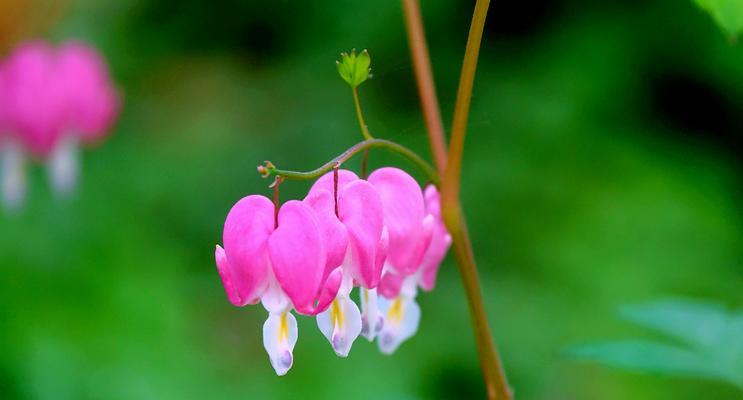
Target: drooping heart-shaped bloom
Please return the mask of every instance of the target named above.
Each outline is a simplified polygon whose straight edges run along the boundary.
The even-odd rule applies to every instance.
[[[61,99],[58,80],[55,75],[55,54],[53,48],[42,42],[28,42],[18,46],[10,55],[7,60],[4,68],[5,84],[6,117],[12,134],[21,142],[26,149],[34,155],[42,158],[46,156],[52,151],[58,140],[62,128],[61,121]]]
[[[340,170],[325,175],[316,181],[304,201],[317,211],[321,219],[321,224],[333,228],[325,230],[325,242],[340,242],[341,237],[346,245],[333,258],[332,267],[342,265],[344,281],[331,307],[317,318],[318,326],[331,344],[336,354],[343,357],[347,356],[355,339],[362,334],[371,341],[381,328],[381,317],[377,311],[376,294],[387,249],[387,236],[383,221],[383,213],[381,200],[372,185],[356,176],[352,171]],[[361,287],[362,297],[374,297],[374,302],[362,302],[362,310],[348,297],[355,283]]]
[[[48,166],[50,184],[57,193],[64,195],[70,193],[76,185],[79,173],[79,143],[92,143],[101,138],[109,129],[118,114],[120,101],[111,81],[103,58],[91,47],[79,42],[69,42],[56,49],[43,42],[35,41],[22,44],[15,48],[2,67],[0,95],[0,124],[0,146],[3,150],[3,174],[2,178],[4,203],[14,208],[21,204],[25,191],[25,166],[28,156],[45,161]]]
[[[316,214],[313,209],[299,201],[287,201],[278,212],[278,219],[274,219],[275,208],[271,201],[262,196],[252,195],[242,199],[232,207],[225,222],[223,236],[224,248],[217,246],[215,256],[219,273],[229,300],[236,306],[258,303],[259,299],[270,314],[263,329],[265,347],[272,365],[278,375],[286,374],[293,362],[292,351],[297,339],[297,324],[291,310],[307,315],[315,315],[325,310],[337,295],[342,279],[342,272],[339,267],[326,274],[327,251]]]
[[[58,50],[57,70],[60,88],[64,100],[63,117],[65,129],[84,142],[93,142],[104,136],[110,129],[117,116],[120,106],[120,101],[116,90],[113,85],[106,63],[101,55],[93,48],[82,42],[71,41],[62,44]]]
[[[41,158],[46,157],[52,150],[58,140],[60,129],[60,100],[57,82],[54,78],[54,58],[53,49],[41,42],[27,42],[14,49],[3,64],[0,92],[0,108],[2,108],[2,125],[0,135],[2,151],[2,187],[4,204],[11,209],[19,208],[25,198],[26,184],[25,164],[29,154]]]
[[[112,83],[105,61],[95,49],[81,42],[65,42],[57,51],[55,63],[55,76],[62,101],[60,115],[63,132],[49,159],[50,180],[53,187],[58,193],[67,194],[73,190],[77,183],[79,172],[79,143],[93,143],[99,141],[110,129],[118,114],[120,102],[117,92]]]
[[[382,201],[384,212],[384,222],[389,234],[389,247],[384,274],[380,287],[381,293],[388,298],[394,298],[400,291],[403,278],[415,274],[420,267],[424,256],[431,242],[434,229],[434,216],[426,212],[423,194],[419,185],[409,174],[397,168],[387,167],[376,170],[370,175],[368,180],[378,192]]]
[[[429,292],[434,288],[439,267],[451,244],[452,239],[445,226],[441,217],[440,202],[440,196],[434,185],[428,185],[424,191],[425,207],[426,213],[433,218],[433,229],[430,243],[423,256],[417,270],[413,275],[403,276],[389,271],[385,278],[390,287],[400,288],[395,295],[388,298],[383,296],[380,300],[380,308],[385,316],[385,324],[378,343],[381,351],[386,354],[391,354],[398,348],[401,343],[414,335],[418,328],[421,313],[419,305],[415,301],[417,294],[417,286]]]
[[[11,134],[11,128],[8,111],[9,101],[7,94],[7,82],[5,69],[5,62],[0,65],[0,173],[2,174],[0,183],[2,191],[2,200],[4,207],[10,211],[17,210],[21,205],[25,197],[26,179],[24,163],[25,156],[19,140]]]

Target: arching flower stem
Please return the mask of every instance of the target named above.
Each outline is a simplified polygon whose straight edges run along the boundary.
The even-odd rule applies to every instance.
[[[275,167],[270,161],[266,161],[263,165],[257,167],[257,171],[265,178],[272,176],[278,176],[285,179],[298,180],[310,180],[318,178],[329,171],[354,157],[356,155],[367,150],[378,148],[384,149],[400,155],[407,159],[417,166],[427,177],[432,183],[438,187],[440,183],[440,179],[439,175],[433,167],[415,152],[400,144],[384,139],[369,139],[358,143],[323,165],[313,170],[304,172],[287,170],[283,170]]]

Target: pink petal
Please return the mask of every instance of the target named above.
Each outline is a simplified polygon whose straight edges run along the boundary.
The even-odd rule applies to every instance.
[[[226,262],[220,267],[220,274],[223,268],[230,271],[230,283],[241,305],[257,302],[265,289],[269,279],[269,265],[267,247],[268,239],[274,227],[274,207],[271,201],[263,196],[252,195],[243,198],[234,205],[230,211],[225,222],[223,236],[225,258]],[[225,284],[225,289],[229,290]]]
[[[319,314],[327,309],[335,298],[340,288],[342,282],[343,276],[342,268],[339,267],[331,271],[324,283],[317,302],[317,306],[308,310],[306,314],[313,315]]]
[[[384,222],[389,234],[389,245],[387,261],[392,266],[401,274],[410,275],[416,271],[429,244],[433,226],[423,222],[425,217],[423,195],[418,183],[409,175],[400,169],[388,167],[376,170],[369,177],[368,181],[373,184],[380,196],[384,209]]]
[[[332,171],[325,174],[314,183],[309,192],[311,194],[315,191],[321,189],[326,190],[332,194],[334,193],[334,172]],[[338,191],[341,192],[346,185],[359,179],[355,173],[349,170],[341,169],[338,172]]]
[[[378,289],[379,294],[380,294],[388,299],[392,299],[396,298],[399,294],[403,283],[404,277],[398,274],[393,271],[386,271],[383,276],[380,283]]]
[[[437,189],[434,185],[430,184],[425,187],[424,194],[425,208],[427,213],[431,214],[435,217],[440,220],[441,218],[440,196]]]
[[[421,263],[422,276],[419,283],[423,289],[429,291],[434,288],[439,267],[451,244],[451,238],[441,218],[439,194],[434,185],[429,185],[425,190],[424,194],[426,205],[426,209],[434,218],[433,236],[431,243],[426,252]]]
[[[281,287],[291,300],[296,310],[303,314],[315,314],[314,303],[323,283],[323,278],[326,262],[326,253],[317,219],[314,212],[310,207],[299,201],[293,200],[285,203],[281,208],[279,214],[279,226],[270,237],[268,245],[269,253],[274,273]]]
[[[376,266],[380,271],[382,270],[387,257],[387,254],[389,246],[389,235],[387,229],[383,227],[382,237],[381,237],[377,248],[376,261]]]
[[[348,237],[345,226],[343,225],[335,214],[335,201],[331,192],[324,189],[317,189],[306,197],[303,202],[312,208],[315,212],[327,254],[325,269],[323,280],[327,277],[330,272],[342,264],[345,256],[348,245]]]
[[[422,273],[420,282],[420,286],[426,291],[430,291],[434,289],[439,268],[451,244],[451,236],[445,230],[441,231],[436,230],[434,233],[433,239],[430,246],[423,259],[421,266]]]
[[[345,186],[339,198],[339,217],[347,229],[351,251],[351,276],[363,286],[369,289],[376,287],[380,281],[383,262],[383,247],[384,243],[382,236],[384,225],[384,214],[381,200],[374,187],[368,182],[361,180],[357,180]]]
[[[247,304],[247,302],[243,300],[235,288],[232,281],[232,266],[230,265],[223,248],[217,244],[215,252],[215,257],[218,270],[224,288],[230,302],[234,305],[239,307]]]

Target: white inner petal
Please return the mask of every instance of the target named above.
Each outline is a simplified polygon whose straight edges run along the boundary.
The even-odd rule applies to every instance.
[[[26,184],[25,155],[21,146],[14,141],[7,141],[2,148],[2,200],[7,210],[12,211],[19,209],[23,203],[26,193]]]
[[[378,306],[378,298],[377,289],[367,289],[361,286],[360,291],[360,297],[362,313],[361,315],[362,321],[362,327],[361,334],[370,341],[373,341],[376,336],[382,329],[384,322],[384,317],[382,313],[380,313]]]
[[[420,320],[420,308],[413,298],[400,295],[392,301],[380,296],[380,308],[385,315],[383,328],[379,334],[378,345],[381,352],[385,354],[390,354],[394,353],[401,343],[413,336],[417,331]]]
[[[72,135],[65,135],[60,141],[52,153],[48,161],[48,170],[50,183],[54,191],[59,195],[66,196],[72,193],[77,185],[79,174],[79,151],[77,139]]]
[[[357,305],[346,296],[338,296],[332,303],[328,309],[317,315],[317,323],[319,328],[323,334],[328,340],[338,356],[345,357],[349,354],[353,343],[361,331],[361,315]]]
[[[289,312],[281,313],[270,313],[263,327],[263,342],[271,363],[277,375],[281,376],[286,374],[293,364],[293,349],[296,343],[298,337],[297,322],[295,317]]]
[[[262,306],[270,313],[279,314],[288,311],[292,305],[287,295],[284,293],[275,277],[274,277],[271,269],[269,267],[269,272],[268,285],[265,291],[261,297]]]

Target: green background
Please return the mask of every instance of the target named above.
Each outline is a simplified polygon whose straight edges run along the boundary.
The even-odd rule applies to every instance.
[[[276,378],[262,346],[261,327],[267,313],[259,306],[237,309],[227,302],[212,258],[228,210],[242,195],[271,193],[254,168],[267,159],[287,169],[313,169],[361,139],[349,89],[338,76],[334,64],[340,51],[368,48],[372,57],[373,77],[359,88],[367,122],[375,136],[396,140],[430,158],[411,68],[400,5],[397,1],[86,1],[72,2],[40,36],[56,41],[78,37],[94,43],[107,57],[126,104],[110,140],[84,154],[82,186],[71,200],[54,199],[41,166],[31,167],[28,203],[20,215],[0,215],[0,396],[5,399],[405,399],[482,397],[483,389],[463,291],[451,255],[444,261],[436,290],[419,296],[423,316],[418,333],[389,358],[360,338],[347,360],[336,357],[310,317],[300,317],[294,366],[287,376]],[[517,4],[495,1],[489,16],[474,93],[463,166],[462,201],[469,222],[491,324],[518,399],[735,399],[741,392],[722,383],[635,374],[567,358],[564,349],[587,341],[648,336],[648,332],[619,321],[617,307],[671,295],[716,300],[739,308],[743,302],[743,192],[741,188],[743,113],[743,46],[732,44],[708,16],[689,1],[589,2],[573,0]],[[423,0],[424,17],[444,118],[449,122],[473,1]],[[398,165],[424,180],[409,164],[395,156],[375,151],[370,166]],[[282,186],[283,199],[302,197],[310,183],[293,181]],[[347,165],[359,170],[358,159]]]

